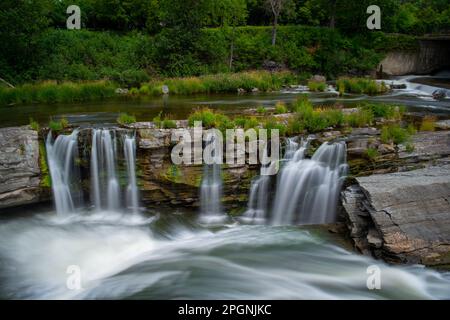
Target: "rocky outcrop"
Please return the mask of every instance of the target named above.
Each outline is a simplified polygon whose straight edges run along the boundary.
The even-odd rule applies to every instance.
[[[36,131],[32,130],[28,127],[13,127],[11,128],[4,128],[0,129],[0,208],[17,206],[39,202],[43,199],[43,190],[41,187],[41,171],[39,163],[39,156],[40,158],[38,135]]]
[[[360,177],[356,179],[357,184],[346,189],[342,196],[342,202],[346,212],[351,236],[354,240],[356,247],[364,253],[372,253],[376,256],[392,262],[419,263],[427,265],[435,265],[450,264],[450,165],[446,164],[441,166],[432,166],[422,169],[398,173],[374,175],[367,177]]]

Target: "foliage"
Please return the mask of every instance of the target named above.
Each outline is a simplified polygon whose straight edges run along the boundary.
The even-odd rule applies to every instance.
[[[126,113],[120,113],[117,119],[117,123],[121,125],[123,125],[132,124],[136,122],[136,117],[132,115],[130,115]]]
[[[375,148],[368,148],[366,151],[366,155],[368,159],[372,161],[378,157],[379,155],[379,153],[377,149]]]
[[[110,83],[101,81],[99,82],[83,82],[79,83],[65,82],[61,84],[58,84],[54,82],[44,82],[36,84],[27,84],[13,88],[0,88],[0,105],[19,104],[46,103],[57,103],[66,102],[87,101],[96,100],[114,96],[115,94],[115,87]]]
[[[275,106],[275,114],[284,114],[288,112],[288,110],[285,104],[286,103],[281,102],[277,102]]]
[[[425,116],[422,121],[420,128],[420,131],[434,131],[435,129],[437,118],[433,116]]]
[[[363,78],[340,78],[336,83],[339,93],[344,92],[360,94],[366,94],[373,95],[383,93],[387,91],[387,88],[383,82],[380,84],[375,81],[375,80]]]
[[[345,116],[345,120],[348,125],[352,127],[364,127],[372,124],[374,120],[374,115],[373,113],[370,109],[360,108],[355,112],[353,112]]]
[[[383,126],[381,132],[381,141],[384,143],[390,143],[392,142],[396,144],[401,144],[406,142],[410,139],[410,135],[408,132],[408,130],[403,128],[398,125],[391,125],[387,126]]]
[[[39,131],[40,127],[39,123],[37,122],[32,118],[30,118],[30,124],[29,124],[31,129],[35,131]]]
[[[256,111],[257,113],[263,115],[267,113],[267,109],[263,106],[258,106],[257,110]]]
[[[62,118],[58,121],[52,120],[50,121],[48,126],[50,130],[54,132],[58,132],[61,131],[69,126],[69,123],[67,119],[66,118]]]
[[[309,81],[308,83],[308,87],[310,91],[315,92],[321,92],[325,91],[326,87],[326,83],[324,82],[313,81]]]

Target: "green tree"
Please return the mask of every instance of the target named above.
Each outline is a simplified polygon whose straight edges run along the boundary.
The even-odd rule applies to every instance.
[[[11,82],[15,82],[19,76],[31,77],[27,73],[31,66],[35,65],[39,59],[36,49],[40,35],[46,30],[50,23],[49,14],[52,8],[52,2],[49,0],[33,1],[29,0],[2,0],[0,3],[0,76]]]

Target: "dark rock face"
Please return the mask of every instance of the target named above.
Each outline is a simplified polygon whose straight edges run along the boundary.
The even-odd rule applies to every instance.
[[[446,98],[446,91],[442,89],[437,89],[439,90],[435,90],[432,94],[433,98],[436,100],[442,100]]]
[[[10,128],[4,128],[0,129],[0,208],[10,207],[34,203],[38,202],[42,200],[42,190],[40,186],[41,178],[41,171],[39,165],[39,145],[37,132],[27,127],[14,127]]]
[[[342,202],[347,214],[350,232],[357,248],[364,253],[372,252],[376,256],[393,262],[418,263],[430,265],[450,264],[450,164],[441,166],[433,166],[418,170],[388,174],[383,174],[357,178],[357,184],[349,188],[343,192]]]

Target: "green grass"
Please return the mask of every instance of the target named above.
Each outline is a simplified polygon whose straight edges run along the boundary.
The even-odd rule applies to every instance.
[[[373,95],[384,93],[388,90],[384,82],[380,84],[375,81],[375,80],[363,78],[340,78],[336,83],[338,90],[340,94],[347,93],[364,94]]]
[[[267,113],[267,109],[263,106],[258,106],[257,110],[256,111],[258,114],[263,115]]]
[[[143,85],[138,89],[140,95],[162,95],[162,86],[167,85],[169,89],[169,94],[180,95],[187,95],[201,93],[218,93],[235,92],[240,88],[250,92],[253,88],[257,88],[261,91],[279,90],[284,85],[293,84],[297,82],[297,78],[292,72],[283,72],[271,73],[264,71],[249,71],[238,73],[222,73],[197,77],[171,78],[153,81]]]
[[[369,110],[373,113],[374,117],[387,119],[390,120],[401,120],[403,115],[405,111],[405,107],[403,106],[398,106],[393,104],[379,103],[372,103],[366,102],[368,103],[364,103],[360,106],[364,109]]]
[[[13,88],[0,88],[0,105],[11,105],[28,104],[43,103],[47,104],[56,103],[64,103],[84,101],[89,101],[107,98],[115,95],[115,86],[108,82],[98,81],[100,82],[90,82],[76,83],[68,82],[60,84],[53,82],[45,82],[37,84],[27,84]]]
[[[379,153],[377,149],[375,148],[368,148],[366,151],[366,157],[370,160],[372,161],[376,159],[379,155]]]
[[[117,123],[121,125],[125,125],[132,124],[136,122],[136,118],[134,115],[130,115],[126,113],[120,113],[120,114],[116,121],[117,121]]]
[[[40,127],[39,123],[37,122],[32,118],[30,118],[30,122],[29,124],[32,130],[37,131],[39,131]]]
[[[381,138],[380,138],[383,143],[388,143],[401,144],[406,142],[410,140],[410,135],[408,132],[408,130],[403,128],[396,124],[395,124],[387,126],[383,126],[381,130]]]
[[[436,117],[432,116],[425,116],[422,121],[420,128],[420,131],[435,131],[436,125],[436,121],[437,121]]]
[[[373,124],[374,118],[373,112],[369,109],[359,108],[357,112],[354,112],[345,116],[345,120],[348,126],[353,127],[364,127],[369,126]]]
[[[323,92],[325,91],[327,86],[325,82],[311,81],[309,81],[307,85],[308,85],[309,90],[313,92]]]
[[[68,121],[66,118],[61,118],[59,121],[51,120],[48,125],[49,129],[52,131],[57,132],[61,131],[69,126],[69,122]]]
[[[285,103],[283,102],[277,102],[275,106],[275,114],[283,114],[288,113],[288,110]]]

